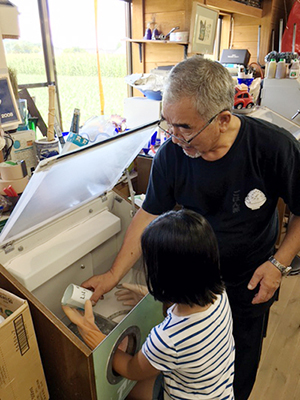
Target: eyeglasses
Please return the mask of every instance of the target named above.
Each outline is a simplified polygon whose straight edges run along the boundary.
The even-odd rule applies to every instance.
[[[201,133],[209,126],[218,115],[225,111],[229,110],[225,109],[216,114],[211,118],[209,120],[201,129],[201,130],[194,135],[192,137],[188,139],[184,139],[184,138],[174,134],[169,131],[173,129],[173,125],[168,123],[163,117],[158,123],[158,127],[163,131],[169,136],[173,137],[178,140],[188,145]]]

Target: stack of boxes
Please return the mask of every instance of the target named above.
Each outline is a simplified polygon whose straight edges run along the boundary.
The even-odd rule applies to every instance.
[[[6,290],[0,289],[0,315],[1,319],[0,326],[0,396],[1,400],[45,400],[49,399],[49,395],[47,387],[31,316],[27,301],[20,298]]]

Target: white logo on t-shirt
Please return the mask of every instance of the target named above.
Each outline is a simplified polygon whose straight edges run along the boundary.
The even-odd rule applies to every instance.
[[[256,210],[260,208],[266,201],[267,199],[264,193],[258,189],[252,189],[248,194],[245,199],[245,202],[246,206],[252,210]]]

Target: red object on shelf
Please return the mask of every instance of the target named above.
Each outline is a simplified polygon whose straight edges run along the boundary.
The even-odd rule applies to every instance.
[[[253,107],[254,105],[254,101],[253,96],[247,91],[249,90],[241,90],[237,88],[235,88],[234,107],[236,109],[240,109],[245,108],[249,109]]]
[[[297,24],[296,31],[295,52],[299,53],[300,55],[300,2],[296,0],[290,12],[287,23],[286,27],[283,34],[281,46],[281,51],[284,52],[291,52],[292,50],[294,24]]]

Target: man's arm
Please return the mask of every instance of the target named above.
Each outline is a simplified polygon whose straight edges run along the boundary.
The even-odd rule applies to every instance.
[[[282,276],[280,271],[269,261],[267,261],[256,269],[248,285],[248,289],[253,290],[260,283],[260,289],[252,301],[253,304],[259,304],[268,301],[274,294],[280,284]],[[297,254],[300,250],[300,216],[293,215],[292,214],[285,237],[277,251],[274,255],[275,259],[285,266],[289,266]]]
[[[101,275],[96,275],[81,284],[83,287],[91,289],[95,292],[94,293],[91,298],[92,303],[96,303],[103,294],[108,292],[118,284],[118,283],[134,265],[141,255],[140,239],[143,232],[150,222],[158,216],[149,213],[140,208],[134,217],[128,228],[121,248],[110,270]]]

